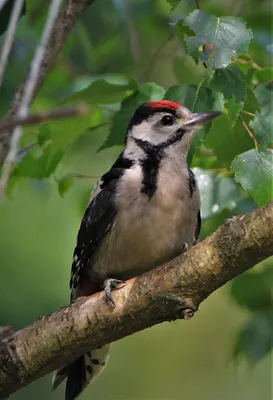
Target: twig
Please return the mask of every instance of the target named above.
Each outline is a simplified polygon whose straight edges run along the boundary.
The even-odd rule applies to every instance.
[[[78,17],[80,16],[87,6],[91,5],[96,0],[67,0],[56,21],[50,38],[47,44],[39,76],[35,86],[32,98],[32,101],[44,80],[45,76],[54,65],[57,57],[73,27]],[[26,78],[25,82],[20,86],[14,98],[10,110],[8,114],[15,115],[20,105],[25,86],[28,78]]]
[[[247,64],[249,62],[251,63],[252,67],[258,71],[261,71],[263,68],[256,63],[253,59],[250,59],[249,61],[239,58],[238,57],[237,62],[238,62],[242,64]]]
[[[91,130],[95,130],[107,125],[111,125],[112,124],[112,120],[108,120],[106,121],[105,121],[97,125],[92,126],[88,129]]]
[[[254,135],[251,131],[246,123],[241,116],[241,114],[239,117],[246,131],[250,137],[254,142],[256,149],[259,145]]]
[[[200,10],[200,7],[199,0],[195,0],[196,8]]]
[[[66,365],[84,353],[164,321],[193,317],[200,303],[221,286],[268,257],[273,255],[273,200],[265,206],[245,215],[236,216],[228,220],[214,233],[182,255],[150,272],[129,280],[124,288],[113,292],[113,298],[117,307],[113,308],[106,304],[104,291],[91,296],[80,298],[69,306],[41,318],[32,325],[17,332],[3,341],[0,347],[0,364],[6,368],[0,368],[0,398],[7,396],[55,369]]]
[[[8,27],[4,44],[2,50],[0,58],[0,89],[2,84],[5,71],[9,55],[11,50],[17,23],[20,17],[22,8],[24,4],[24,0],[16,0],[13,7],[11,16]],[[1,2],[0,4],[0,10],[1,8]]]
[[[67,0],[57,19],[45,52],[39,76],[35,86],[31,101],[32,101],[44,80],[46,75],[54,65],[58,55],[62,48],[75,23],[77,19],[89,5],[90,5],[96,0]],[[13,100],[9,111],[8,116],[12,116],[17,114],[28,78],[27,78],[18,89]],[[6,132],[5,134],[1,134],[0,139],[0,164],[1,166],[8,152],[9,148],[8,142],[9,143],[10,132]]]
[[[245,110],[241,110],[241,112],[245,114],[250,116],[255,117],[255,114],[247,111]]]
[[[38,79],[39,79],[41,67],[48,43],[51,36],[62,0],[53,0],[50,5],[48,15],[42,35],[40,42],[37,48],[31,65],[29,74],[25,84],[17,114],[18,118],[26,117],[28,113],[30,103],[31,103]],[[18,145],[23,131],[21,127],[17,126],[13,131],[10,142],[10,148],[4,165],[0,183],[0,201],[3,196],[6,188],[13,165],[16,160],[18,149]]]
[[[66,177],[70,178],[71,176],[71,178],[86,179],[97,179],[101,178],[99,176],[95,176],[87,175],[76,173],[70,173],[64,176],[60,179],[57,180],[60,180]]]
[[[135,65],[135,67],[137,78],[138,83],[142,83],[143,79],[143,76],[141,68],[140,49],[138,34],[134,24],[132,12],[132,5],[131,5],[129,0],[124,0],[124,7],[127,26],[130,40],[130,49],[132,58]]]
[[[19,149],[17,153],[17,156],[19,156],[36,147],[36,145],[37,147],[39,143],[37,142],[33,142],[35,143],[32,143],[23,147],[24,148]]]
[[[0,131],[4,131],[16,127],[14,126],[22,125],[20,126],[37,124],[43,122],[54,119],[66,118],[79,115],[83,115],[89,112],[90,108],[86,105],[79,105],[75,107],[69,107],[57,109],[49,111],[42,112],[36,113],[31,114],[25,117],[10,117],[6,118],[0,122]]]
[[[9,0],[0,0],[0,11],[2,9],[7,2]]]
[[[20,155],[34,148],[38,145],[38,142],[34,142],[18,150],[17,156],[18,155]],[[95,130],[100,128],[101,127],[108,125],[109,125],[113,122],[111,121],[106,121],[102,123],[94,126],[91,126],[89,129],[89,131]]]

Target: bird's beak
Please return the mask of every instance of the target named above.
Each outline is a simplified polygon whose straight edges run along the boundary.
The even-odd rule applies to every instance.
[[[196,113],[192,114],[192,118],[186,122],[185,121],[184,126],[188,126],[188,127],[197,125],[201,125],[209,121],[218,116],[222,115],[222,112],[218,111],[213,111],[211,112],[204,112]]]

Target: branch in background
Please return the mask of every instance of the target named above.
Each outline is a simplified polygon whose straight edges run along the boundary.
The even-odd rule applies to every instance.
[[[32,101],[43,82],[46,75],[54,65],[58,55],[61,50],[77,19],[83,12],[87,6],[92,4],[95,0],[67,0],[57,19],[56,20],[50,39],[47,44],[39,76],[34,89]],[[9,115],[12,115],[16,114],[20,106],[21,100],[28,77],[27,77],[24,83],[19,88],[12,103]]]
[[[36,124],[54,119],[58,119],[71,117],[81,115],[87,114],[90,110],[89,105],[79,105],[75,107],[69,107],[51,110],[51,111],[40,112],[31,114],[25,117],[8,117],[0,121],[0,132],[13,128],[19,125],[23,126],[26,125],[31,125]]]
[[[243,126],[248,134],[249,136],[254,142],[255,147],[257,148],[259,145],[254,135],[251,131],[246,123],[240,115],[239,117],[240,119],[243,125]]]
[[[19,155],[26,152],[31,149],[32,149],[38,145],[38,142],[34,142],[18,150],[17,156],[18,155]],[[89,129],[89,131],[95,130],[107,125],[111,125],[112,121],[106,121],[97,125],[91,126]],[[86,110],[88,106],[85,106],[85,105],[81,107],[86,107]],[[83,115],[83,112],[82,113]]]
[[[8,59],[12,46],[14,38],[17,23],[20,17],[22,9],[24,4],[24,0],[16,0],[13,7],[11,17],[9,22],[7,31],[3,47],[1,52],[0,61],[0,89],[2,84],[4,75],[5,72]],[[0,9],[2,8],[0,3]]]
[[[262,67],[257,64],[253,59],[247,60],[249,61],[239,58],[238,57],[237,62],[243,64],[248,64],[250,62],[253,68],[257,70],[257,71],[261,71],[262,69]]]
[[[31,143],[18,150],[17,155],[19,156],[38,146],[38,142],[34,142],[32,143]]]
[[[168,263],[139,277],[129,280],[123,289],[113,292],[116,308],[110,307],[106,304],[104,291],[86,298],[80,298],[74,303],[56,312],[41,318],[32,325],[11,335],[0,343],[0,398],[7,396],[57,368],[63,366],[85,352],[114,341],[164,321],[191,317],[201,302],[219,287],[273,254],[273,200],[265,206],[245,215],[236,216],[228,220],[217,231],[185,253]]]
[[[58,55],[62,48],[76,21],[88,6],[92,4],[95,0],[67,0],[56,21],[49,41],[46,47],[38,79],[35,86],[32,96],[31,101],[34,99],[47,74],[54,65]],[[16,93],[9,111],[8,116],[12,116],[17,114],[19,108],[28,78],[28,76],[25,81],[18,89]],[[1,166],[8,152],[9,146],[9,139],[10,135],[7,131],[5,134],[1,134],[0,139],[0,164]]]
[[[132,58],[135,66],[135,70],[137,78],[138,83],[142,83],[143,81],[143,76],[141,68],[140,50],[139,39],[137,31],[134,23],[132,9],[132,5],[130,1],[128,0],[124,0],[125,17],[130,40],[130,49]]]
[[[8,0],[0,0],[0,10],[4,7]]]
[[[16,114],[19,118],[26,117],[29,111],[29,107],[33,98],[36,86],[39,79],[41,68],[48,44],[50,40],[54,26],[62,0],[53,0],[50,5],[44,29],[39,43],[36,49],[35,54],[30,67],[29,74],[25,82],[20,101]],[[12,168],[13,164],[15,163],[19,144],[23,131],[21,125],[14,128],[10,141],[10,146],[3,168],[0,184],[0,200],[3,198]]]

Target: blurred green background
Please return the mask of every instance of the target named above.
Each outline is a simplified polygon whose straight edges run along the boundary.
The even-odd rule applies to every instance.
[[[106,400],[126,399],[131,400],[157,399],[168,400],[268,400],[272,398],[272,365],[271,352],[272,316],[270,310],[273,261],[268,259],[263,265],[256,266],[246,279],[240,278],[222,288],[208,298],[192,320],[161,324],[113,344],[111,358],[105,371],[82,395],[81,399]],[[10,325],[19,330],[38,318],[68,303],[69,295],[68,286],[72,255],[79,225],[93,185],[97,178],[111,166],[122,147],[117,145],[99,151],[110,131],[107,125],[95,130],[88,130],[66,148],[64,156],[50,177],[42,179],[24,177],[23,173],[10,190],[0,209],[0,243],[1,265],[0,296],[0,325]],[[166,0],[97,0],[84,14],[75,27],[53,70],[48,76],[34,104],[32,109],[48,109],[102,76],[110,82],[122,83],[137,77],[142,82],[153,82],[167,89],[173,84],[190,83],[199,84],[203,77],[203,64],[196,66],[191,58],[187,56],[171,28],[173,22],[184,16],[192,6],[192,1],[183,1],[175,11],[170,13],[170,7]],[[27,13],[20,21],[0,99],[0,111],[2,116],[7,109],[15,90],[25,75],[45,19],[48,1],[27,1]],[[242,0],[228,0],[224,2],[209,0],[200,4],[203,10],[218,15],[231,15],[245,19],[255,34],[250,49],[252,58],[261,66],[270,63],[270,30],[271,10],[270,1]],[[203,238],[215,230],[225,219],[235,213],[248,212],[256,207],[248,195],[239,188],[228,174],[224,182],[216,187],[212,181],[216,172],[211,171],[205,177],[205,185],[210,191],[203,190]],[[47,376],[10,397],[15,400],[38,399],[63,399],[63,386],[51,394],[51,376]],[[68,174],[82,174],[90,177],[75,180],[69,191],[62,197],[58,192],[57,180]],[[139,47],[139,55],[133,60],[130,38],[132,27]],[[22,145],[34,142],[35,128],[28,128]],[[220,209],[212,210],[217,198]],[[193,166],[199,167],[197,157]]]

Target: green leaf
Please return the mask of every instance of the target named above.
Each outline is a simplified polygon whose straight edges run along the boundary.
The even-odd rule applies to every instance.
[[[194,62],[191,57],[183,56],[175,56],[173,62],[173,72],[176,77],[178,80],[178,82],[182,82],[185,84],[194,84],[198,85],[203,78],[204,80],[204,70],[203,66],[198,68],[194,65]]]
[[[66,146],[77,139],[80,135],[87,131],[91,127],[93,127],[102,123],[102,109],[98,106],[94,105],[90,107],[90,112],[86,115],[79,116],[71,118],[62,119],[53,121],[47,124],[48,128],[51,132],[52,142],[56,150],[57,149]]]
[[[240,306],[245,307],[252,311],[259,311],[268,309],[272,307],[271,300],[271,290],[266,281],[262,273],[249,272],[242,275],[233,280],[231,284],[231,295],[234,299]]]
[[[176,35],[179,37],[186,51],[188,49],[187,38],[190,36],[194,36],[194,31],[192,31],[189,27],[185,25],[183,20],[181,19],[176,23],[175,28]],[[199,51],[198,47],[194,49],[192,49],[191,56],[197,65],[199,62]]]
[[[223,100],[221,94],[209,88],[203,87],[201,85],[185,84],[170,87],[163,98],[183,103],[182,104],[191,110],[191,112],[201,112],[218,110],[222,110]]]
[[[236,342],[234,350],[234,357],[237,358],[241,355],[245,356],[252,365],[256,363],[269,353],[272,347],[272,342],[273,320],[272,312],[268,311],[269,312],[258,313],[254,315],[242,330],[239,335]]]
[[[255,76],[258,80],[259,83],[266,83],[273,80],[273,67],[266,67],[259,71],[255,70]]]
[[[194,172],[197,178],[201,196],[201,214],[203,219],[208,218],[216,214],[220,214],[224,209],[232,210],[235,209],[239,202],[243,201],[243,198],[238,187],[233,178],[218,174],[212,171],[208,171],[197,168],[194,168]]]
[[[210,85],[213,89],[218,91],[223,94],[226,106],[231,120],[235,123],[237,119],[238,115],[242,108],[243,108],[246,90],[246,76],[235,64],[231,64],[230,66],[224,69],[216,69],[212,80]]]
[[[265,204],[273,198],[273,167],[272,169],[273,161],[273,149],[267,149],[260,151],[253,149],[236,157],[232,164],[232,169],[235,174],[235,180],[240,183],[245,190],[252,196],[257,205],[261,206]]]
[[[171,10],[175,9],[181,1],[182,0],[167,0],[167,1],[170,5],[171,6]]]
[[[199,10],[195,10],[184,19],[184,24],[188,26],[194,31],[196,36],[187,38],[186,40],[190,55],[195,54],[197,49],[201,46],[206,45],[205,47],[207,54],[202,53],[201,61],[205,62],[214,68],[225,68],[235,60],[239,52],[247,52],[251,38],[253,37],[251,30],[246,28],[245,22],[237,18],[231,17],[217,17]]]
[[[153,83],[148,83],[140,85],[138,90],[139,90],[140,93],[145,96],[149,99],[149,101],[157,100],[161,100],[163,97],[165,93],[165,90],[160,86],[152,82]]]
[[[53,121],[47,124],[48,129],[51,131],[52,142],[56,150],[57,149],[66,146],[74,141],[82,134],[92,127],[99,125],[103,122],[103,115],[102,110],[97,104],[103,104],[116,103],[120,101],[129,94],[132,93],[132,89],[136,85],[132,82],[128,85],[112,84],[100,79],[91,84],[85,89],[80,91],[65,99],[59,106],[62,105],[85,103],[90,105],[90,112],[89,114],[67,119]]]
[[[15,176],[32,178],[41,179],[49,177],[55,170],[62,158],[64,154],[64,150],[62,149],[55,150],[51,143],[44,148],[42,153],[36,151],[32,152],[28,152],[17,166],[14,173]]]
[[[212,126],[208,135],[205,145],[213,149],[218,159],[226,162],[230,162],[239,154],[253,148],[253,142],[247,133],[243,126],[239,118],[233,127],[233,122],[228,115],[225,114],[220,117],[222,118],[217,118],[212,122]]]
[[[133,92],[133,85],[113,84],[101,79],[99,79],[91,84],[86,88],[74,94],[65,100],[64,104],[72,104],[79,103],[83,102],[89,104],[102,104],[117,103],[121,101]]]
[[[0,36],[4,33],[7,28],[15,2],[15,0],[9,0],[3,7],[0,11]],[[21,13],[19,19],[24,15],[26,14],[26,1],[24,1]]]
[[[72,177],[70,176],[64,176],[63,178],[58,181],[58,191],[61,197],[64,197],[64,194],[72,187],[73,183],[74,182]]]
[[[52,135],[51,131],[48,125],[44,124],[46,125],[41,125],[41,127],[39,129],[38,135],[37,137],[39,146],[41,146],[42,147],[47,141],[51,139]]]
[[[124,99],[121,104],[121,108],[119,112],[117,112],[113,118],[113,124],[108,137],[101,147],[100,150],[116,145],[120,145],[124,143],[125,137],[126,132],[129,121],[138,106],[145,102],[155,100],[160,100],[163,98],[165,91],[162,87],[159,86],[154,83],[145,83],[147,84],[140,85],[139,89],[131,95]]]
[[[273,116],[272,112],[273,96],[273,84],[269,84],[265,85],[260,85],[253,91],[258,101],[260,108],[260,113],[256,111],[255,117],[253,122],[251,122],[251,127],[254,129],[255,137],[261,146],[265,147],[272,143],[273,143]]]
[[[182,103],[193,112],[217,111],[222,110],[223,106],[223,97],[220,93],[208,88],[204,87],[200,85],[188,85],[184,84],[182,85],[172,86],[165,94],[164,98]],[[195,152],[205,138],[210,128],[211,123],[207,123],[198,134],[194,141],[192,145],[189,153],[188,162],[190,163]]]

